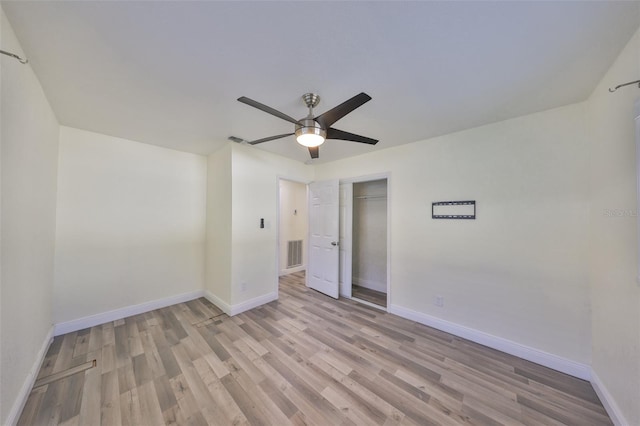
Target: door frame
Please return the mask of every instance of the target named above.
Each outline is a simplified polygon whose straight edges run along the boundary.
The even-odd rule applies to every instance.
[[[277,175],[276,178],[276,248],[275,265],[276,275],[275,288],[274,290],[279,298],[280,256],[281,243],[280,238],[280,218],[281,214],[280,207],[280,181],[283,180],[304,184],[306,188],[306,197],[305,204],[308,205],[309,195],[309,190],[308,186],[312,181],[284,175]],[[306,239],[305,243],[303,246],[304,252],[303,257],[305,260],[305,271],[308,266],[308,258],[307,258],[309,234],[309,225],[307,222]],[[307,275],[305,272],[305,285],[307,284]]]
[[[340,296],[350,299],[352,298],[352,262],[343,262],[342,252],[344,252],[344,259],[352,259],[352,243],[353,213],[353,184],[349,182],[345,182],[339,181],[339,199],[340,203],[339,207],[340,221],[339,227],[341,231],[344,229],[343,235],[339,235],[340,245],[340,260],[339,269],[340,275],[339,280],[340,290],[339,292]],[[343,209],[345,217],[343,219]]]
[[[637,183],[636,194],[636,212],[640,212],[640,97],[634,103],[634,113],[635,135],[636,157],[636,179]],[[636,214],[637,229],[636,242],[636,246],[638,249],[636,263],[636,284],[640,287],[640,214]]]
[[[387,181],[387,265],[387,305],[385,309],[388,312],[391,305],[392,296],[391,281],[391,222],[392,214],[391,207],[392,193],[391,186],[392,176],[391,172],[381,172],[383,173],[378,173],[348,178],[340,179],[338,184],[351,184],[386,179]],[[353,235],[352,229],[349,235],[351,240],[348,246],[352,249],[353,243],[352,239]],[[348,260],[352,270],[352,256],[348,256]],[[351,199],[351,212],[353,212],[353,199]],[[371,304],[381,309],[384,309],[382,307]]]

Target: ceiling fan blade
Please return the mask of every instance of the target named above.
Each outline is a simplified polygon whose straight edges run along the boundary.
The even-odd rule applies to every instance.
[[[329,128],[327,131],[327,139],[334,139],[350,141],[358,142],[373,145],[377,144],[378,140],[347,132],[333,128]]]
[[[325,129],[327,129],[336,122],[360,106],[372,99],[370,96],[363,92],[348,100],[315,118],[316,121]]]
[[[265,142],[289,136],[295,134],[293,133],[289,133],[287,134],[282,134],[268,137],[252,141],[249,142],[250,145],[254,145]]]
[[[308,147],[309,152],[312,159],[314,159],[319,158],[319,147]]]
[[[298,124],[298,120],[295,119],[287,115],[268,106],[256,101],[243,96],[237,99],[237,100],[253,107],[290,122],[294,124]]]

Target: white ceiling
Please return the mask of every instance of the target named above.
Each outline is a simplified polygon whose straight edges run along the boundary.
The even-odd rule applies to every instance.
[[[293,131],[292,124],[235,101],[244,95],[301,119],[307,112],[299,96],[312,90],[323,98],[315,113],[321,113],[364,90],[374,99],[334,125],[340,129],[381,140],[375,147],[343,141],[328,140],[321,148],[320,163],[410,142],[584,100],[640,24],[640,2],[539,1],[535,2],[190,2],[115,1],[34,2],[1,2],[61,124],[185,151],[207,154],[222,146],[231,134],[249,140]],[[304,162],[309,158],[306,149],[296,144],[293,136],[255,146]]]

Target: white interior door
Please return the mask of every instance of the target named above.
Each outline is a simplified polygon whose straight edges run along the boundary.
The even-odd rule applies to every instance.
[[[325,181],[309,183],[309,224],[308,277],[307,286],[334,298],[339,298],[339,180]]]
[[[340,275],[339,279],[340,285],[340,295],[351,299],[352,295],[352,225],[353,185],[350,181],[349,183],[340,184],[340,217],[339,222],[340,231],[339,236],[340,266]]]

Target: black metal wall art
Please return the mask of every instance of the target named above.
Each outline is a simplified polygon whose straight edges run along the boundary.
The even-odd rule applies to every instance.
[[[432,202],[432,219],[476,219],[476,200],[471,200],[469,201],[450,201]],[[468,207],[461,207],[464,206],[472,206],[472,210]]]

